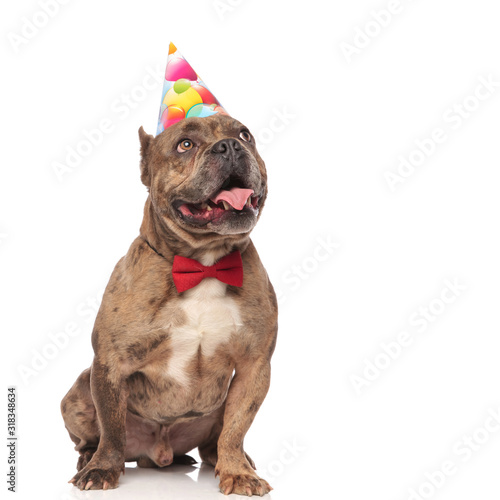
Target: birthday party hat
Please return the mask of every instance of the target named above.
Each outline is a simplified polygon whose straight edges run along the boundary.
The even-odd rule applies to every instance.
[[[174,44],[170,43],[167,63],[157,130],[157,134],[163,132],[166,128],[183,119],[193,117],[206,117],[217,113],[228,114],[204,83],[177,49]]]

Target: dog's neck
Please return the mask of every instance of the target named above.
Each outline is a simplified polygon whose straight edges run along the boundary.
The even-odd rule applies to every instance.
[[[144,216],[140,230],[140,235],[153,250],[172,264],[175,254],[195,259],[205,266],[213,265],[219,259],[235,250],[239,250],[242,254],[250,242],[249,234],[220,236],[212,234],[192,234],[180,229],[175,231],[162,220],[155,211],[151,198],[147,198],[144,210]]]

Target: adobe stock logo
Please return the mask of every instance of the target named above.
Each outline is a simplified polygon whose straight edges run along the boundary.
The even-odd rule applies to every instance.
[[[416,173],[418,168],[423,166],[436,152],[440,146],[449,140],[453,132],[457,131],[478,112],[483,103],[492,98],[500,86],[500,82],[491,73],[488,77],[478,76],[478,83],[473,92],[446,109],[442,114],[442,125],[435,127],[426,137],[414,139],[415,146],[408,154],[398,156],[397,168],[384,171],[384,177],[390,190],[394,192]]]
[[[287,467],[294,463],[302,455],[306,452],[307,448],[298,444],[295,438],[290,442],[287,440],[283,441],[283,447],[279,454],[279,457],[268,463],[264,470],[263,476],[267,479],[272,480],[282,475],[286,471]]]
[[[270,144],[275,140],[276,135],[281,134],[291,123],[296,117],[296,115],[289,112],[285,105],[281,110],[274,108],[272,110],[273,115],[270,119],[267,126],[259,129],[256,135],[257,144],[259,152],[262,153],[266,148]]]
[[[14,53],[18,53],[21,47],[28,44],[31,40],[37,36],[44,27],[48,25],[49,21],[55,17],[59,12],[61,6],[68,4],[70,0],[40,0],[38,3],[40,9],[33,14],[30,19],[26,17],[21,18],[22,24],[19,33],[12,32],[8,33],[7,37],[14,52]]]
[[[45,343],[37,349],[32,348],[30,351],[30,359],[29,363],[23,363],[18,365],[17,370],[24,384],[28,385],[38,377],[49,365],[53,361],[70,345],[73,339],[81,334],[86,325],[90,324],[94,321],[101,303],[104,290],[100,290],[95,296],[88,297],[83,301],[77,305],[75,319],[66,323],[64,327],[48,334]]]
[[[401,14],[404,10],[404,3],[400,0],[389,0],[385,8],[377,11],[371,10],[371,18],[363,25],[356,26],[354,29],[354,35],[350,42],[344,41],[340,42],[340,49],[349,65],[355,56],[359,55],[372,44],[375,39],[381,35],[381,33],[391,25],[395,17]],[[406,3],[409,3],[413,0],[407,0]]]
[[[232,13],[244,0],[214,0],[212,4],[220,20],[223,21],[227,13]]]
[[[52,161],[51,167],[60,184],[70,175],[78,170],[79,166],[98,148],[103,144],[108,136],[116,130],[118,124],[126,120],[150,95],[163,85],[164,73],[161,65],[157,63],[156,67],[146,67],[139,83],[131,88],[128,92],[123,92],[110,103],[111,114],[102,118],[93,128],[83,130],[73,144],[66,145],[64,157],[61,161]]]
[[[464,434],[454,442],[451,448],[450,456],[433,469],[424,473],[424,480],[417,486],[408,490],[409,495],[406,500],[428,500],[434,496],[449,482],[452,477],[457,475],[461,468],[486,446],[488,442],[498,434],[500,430],[500,407],[488,409],[488,415],[479,426],[472,431]]]
[[[402,356],[406,349],[412,345],[416,339],[416,335],[426,332],[447,310],[467,288],[457,277],[452,280],[446,279],[439,295],[428,302],[425,306],[421,306],[413,313],[408,318],[409,327],[401,331],[393,338],[380,344],[380,351],[370,358],[365,358],[360,374],[351,374],[349,378],[352,386],[358,395],[371,386]]]
[[[297,292],[308,279],[320,269],[322,265],[332,257],[340,247],[340,243],[334,241],[330,235],[316,238],[316,244],[311,253],[303,258],[297,263],[293,264],[282,274],[281,283],[277,286],[276,291],[278,302],[280,306],[284,304],[292,292]]]

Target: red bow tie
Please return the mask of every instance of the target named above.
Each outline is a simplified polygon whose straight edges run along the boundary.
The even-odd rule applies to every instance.
[[[183,292],[198,285],[204,278],[213,277],[224,283],[235,286],[241,287],[243,283],[243,268],[241,255],[239,251],[235,251],[221,259],[211,266],[205,266],[193,259],[176,255],[173,262],[172,273],[174,283],[178,292]]]

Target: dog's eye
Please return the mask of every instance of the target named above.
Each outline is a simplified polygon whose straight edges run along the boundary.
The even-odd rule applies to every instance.
[[[249,132],[247,130],[243,130],[242,132],[241,130],[239,137],[246,142],[251,142],[251,136]]]
[[[188,139],[182,139],[184,140],[180,141],[177,147],[177,151],[180,153],[183,153],[193,148],[194,145],[192,141]]]

